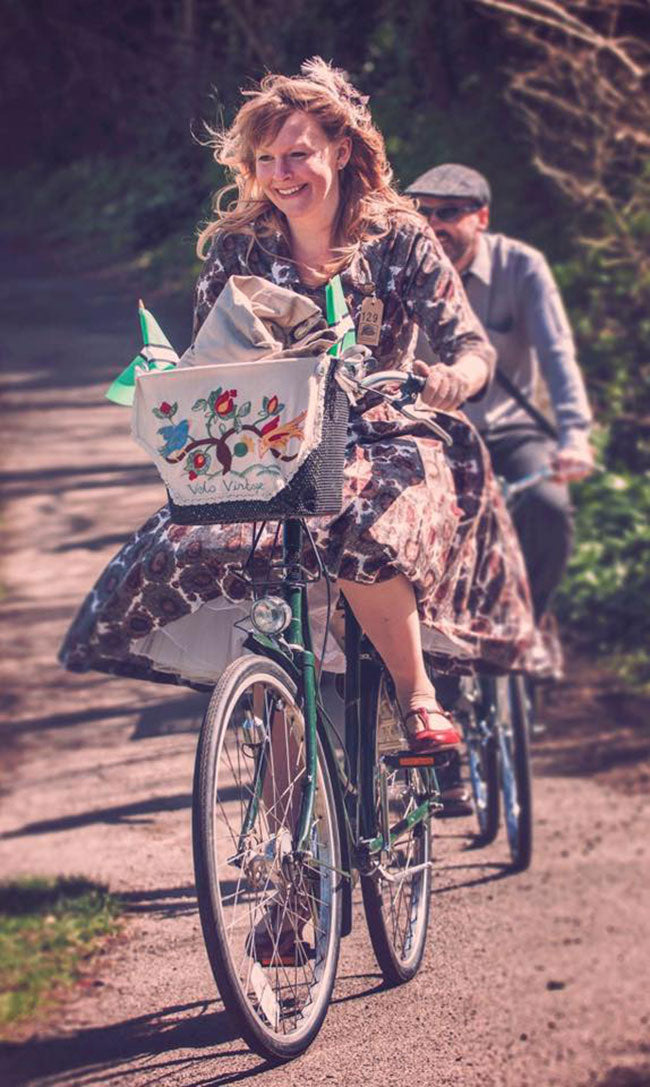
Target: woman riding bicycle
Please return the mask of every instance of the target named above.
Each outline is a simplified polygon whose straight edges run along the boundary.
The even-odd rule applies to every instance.
[[[499,671],[518,666],[533,633],[527,583],[516,539],[479,437],[457,409],[467,399],[481,395],[489,380],[495,356],[468,304],[455,271],[410,201],[395,191],[381,133],[373,126],[367,104],[343,74],[315,57],[294,78],[269,74],[247,98],[229,131],[215,137],[215,158],[232,171],[238,195],[200,235],[199,252],[208,255],[196,289],[195,336],[231,275],[256,275],[307,297],[325,311],[325,284],[338,272],[356,327],[365,301],[381,308],[381,333],[368,368],[410,369],[427,376],[422,399],[427,406],[448,413],[443,421],[454,442],[449,448],[418,421],[409,421],[370,392],[352,409],[342,509],[336,516],[314,518],[309,524],[322,560],[391,673],[411,745],[421,751],[460,742],[454,726],[440,708],[424,664],[423,649],[448,671],[479,667]],[[96,669],[155,680],[193,684],[191,654],[181,636],[192,623],[206,643],[219,614],[214,602],[241,601],[243,584],[232,571],[250,552],[250,526],[181,526],[172,524],[165,506],[138,531],[105,570],[70,630],[62,651],[63,662],[72,670]],[[408,356],[415,325],[425,332],[440,362],[430,368]],[[257,553],[271,549],[275,526],[267,526]],[[169,633],[162,654],[160,634]]]

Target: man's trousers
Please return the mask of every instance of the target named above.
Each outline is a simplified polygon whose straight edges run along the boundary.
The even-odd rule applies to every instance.
[[[544,479],[520,495],[514,496],[511,513],[520,541],[528,572],[536,620],[541,618],[562,578],[571,552],[573,537],[573,513],[567,485]],[[505,428],[498,432],[489,432],[482,435],[490,453],[495,473],[510,482],[535,472],[549,464],[556,451],[555,443],[531,424],[530,427]]]

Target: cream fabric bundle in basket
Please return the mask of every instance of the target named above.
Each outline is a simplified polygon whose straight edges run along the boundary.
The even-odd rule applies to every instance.
[[[181,524],[238,522],[337,512],[341,507],[344,456],[349,408],[347,396],[335,378],[336,362],[329,353],[338,340],[338,330],[328,327],[318,306],[306,298],[255,276],[231,277],[177,369],[138,375],[133,412],[133,436],[152,458],[168,490],[172,520]]]

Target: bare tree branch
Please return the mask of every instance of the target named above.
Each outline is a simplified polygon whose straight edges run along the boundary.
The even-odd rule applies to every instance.
[[[474,0],[481,6],[515,16],[521,19],[528,20],[536,24],[550,27],[588,44],[598,50],[609,52],[639,80],[644,76],[644,69],[635,63],[618,39],[604,37],[571,15],[570,11],[563,8],[549,0],[528,0],[527,8],[509,0]]]
[[[603,267],[631,267],[641,283],[650,278],[650,257],[643,230],[635,230],[635,219],[648,205],[650,182],[641,170],[650,144],[650,99],[646,91],[650,78],[650,48],[643,37],[630,34],[629,10],[648,11],[631,0],[564,0],[563,4],[548,0],[474,0],[485,11],[489,11],[518,46],[516,61],[509,64],[507,97],[520,113],[532,145],[534,166],[580,208],[601,211],[602,235],[581,237],[584,246],[597,253]],[[618,35],[618,27],[624,22],[625,34]]]

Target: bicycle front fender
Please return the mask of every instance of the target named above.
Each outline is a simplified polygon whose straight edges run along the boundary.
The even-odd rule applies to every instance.
[[[292,653],[284,650],[276,640],[256,631],[248,634],[243,644],[244,648],[257,655],[268,657],[285,670],[300,690],[302,683],[302,669]]]

